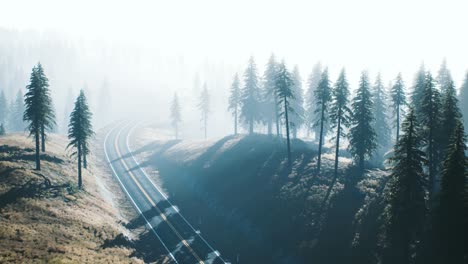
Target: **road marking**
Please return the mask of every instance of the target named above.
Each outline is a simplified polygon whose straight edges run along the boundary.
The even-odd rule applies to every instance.
[[[117,143],[117,140],[120,136],[122,131],[127,126],[124,126],[124,127],[120,129],[114,141],[114,146],[117,153],[120,158],[120,161],[137,186],[146,198],[154,208],[156,208],[159,213],[161,217],[169,226],[173,231],[194,257],[198,260],[200,264],[204,264],[203,260],[199,257],[196,253],[185,240],[175,228],[166,216],[157,206],[153,200],[144,189],[136,178],[133,173],[129,168],[124,159],[120,151],[120,149]]]
[[[113,128],[106,134],[104,142],[104,149],[105,155],[113,173],[115,175],[123,189],[132,202],[132,203],[139,213],[142,215],[148,226],[153,232],[166,250],[171,258],[175,261],[174,262],[178,264],[178,262],[175,258],[174,256],[162,240],[160,236],[159,236],[141,210],[138,206],[133,198],[130,194],[125,186],[116,172],[114,167],[112,164],[108,155],[107,149],[106,145],[108,137],[113,130],[115,130],[117,127]]]
[[[142,123],[142,122],[136,124],[132,127],[127,135],[126,139],[126,143],[128,151],[134,161],[145,176],[156,189],[164,198],[169,204],[170,205],[174,207],[162,190],[155,184],[147,174],[146,172],[140,165],[133,154],[133,152],[129,145],[129,137],[133,132],[133,131],[138,125]],[[196,230],[180,212],[178,209],[177,212],[186,223],[200,238],[219,258],[223,263],[226,263],[218,251],[213,248],[202,236],[200,231]]]

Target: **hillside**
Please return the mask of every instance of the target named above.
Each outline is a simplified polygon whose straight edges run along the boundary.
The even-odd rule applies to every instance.
[[[324,155],[322,175],[316,175],[316,146],[309,142],[293,140],[293,167],[290,171],[286,165],[285,143],[266,135],[240,136],[229,136],[215,141],[184,141],[168,140],[157,127],[135,130],[133,147],[143,166],[160,183],[186,216],[220,248],[221,252],[232,261],[239,257],[243,263],[324,263],[363,263],[364,259],[373,259],[379,249],[380,219],[383,210],[381,194],[384,188],[388,173],[377,169],[368,171],[363,178],[356,178],[350,166],[351,160],[347,158],[340,159],[340,176],[323,213],[319,210],[333,174],[333,155],[329,153]]]
[[[0,137],[0,263],[10,262],[25,263],[35,262],[66,263],[142,263],[143,261],[135,257],[134,248],[121,246],[113,246],[123,235],[131,237],[135,236],[123,225],[129,217],[134,217],[133,212],[124,202],[124,198],[117,199],[117,197],[125,197],[121,192],[119,186],[111,180],[111,174],[95,155],[89,157],[89,170],[84,170],[84,191],[76,189],[76,162],[67,155],[65,149],[67,143],[64,137],[56,135],[50,135],[46,154],[42,154],[42,168],[40,172],[34,170],[34,156],[32,140],[23,134],[13,134]],[[99,148],[93,151],[99,153]]]

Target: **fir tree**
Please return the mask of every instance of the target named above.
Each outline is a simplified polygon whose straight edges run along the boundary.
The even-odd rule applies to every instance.
[[[396,121],[395,125],[396,129],[396,141],[398,141],[400,132],[400,120],[402,110],[401,108],[407,104],[406,99],[406,97],[404,89],[404,83],[402,78],[401,73],[399,73],[393,86],[391,92],[392,101],[393,105],[393,109],[396,117]]]
[[[62,128],[61,131],[66,134],[68,131],[68,129],[69,117],[74,105],[75,97],[73,94],[72,88],[70,87],[67,92],[65,104],[63,112],[63,119],[61,127]]]
[[[374,109],[367,73],[363,72],[361,76],[358,90],[352,104],[352,112],[351,127],[349,137],[349,150],[353,156],[358,162],[358,167],[362,173],[364,169],[365,159],[371,157],[377,146],[376,133],[373,126],[374,121],[374,117],[373,113]]]
[[[328,117],[328,113],[329,103],[331,99],[331,94],[330,83],[328,75],[328,69],[326,68],[323,72],[319,83],[317,88],[314,92],[315,97],[315,101],[318,105],[315,107],[316,115],[318,118],[315,122],[314,127],[320,127],[319,138],[318,158],[317,165],[317,173],[320,174],[321,164],[321,160],[322,148],[324,136],[324,125]]]
[[[411,96],[411,103],[414,108],[416,118],[419,120],[420,118],[420,114],[422,106],[422,99],[424,95],[426,74],[424,64],[421,64],[420,68],[416,75]]]
[[[249,134],[254,134],[254,124],[259,121],[261,116],[259,107],[260,105],[260,95],[258,85],[257,69],[253,57],[250,57],[248,66],[244,74],[244,86],[241,92],[241,117],[244,123],[248,126]]]
[[[40,143],[42,138],[43,143],[45,139],[45,128],[51,128],[55,125],[54,116],[51,99],[49,94],[47,78],[45,76],[41,65],[39,62],[38,65],[33,68],[30,79],[30,84],[26,87],[28,91],[26,92],[24,101],[26,108],[23,116],[23,120],[28,122],[28,128],[30,135],[35,137],[36,151],[35,160],[36,158],[36,169],[40,171]]]
[[[381,79],[381,75],[378,73],[376,80],[373,91],[373,95],[375,108],[375,123],[374,125],[376,134],[377,142],[377,146],[378,146],[376,151],[379,161],[383,161],[383,156],[389,148],[391,144],[390,135],[390,128],[388,123],[387,108],[387,95],[383,84]]]
[[[323,209],[330,195],[338,176],[338,165],[339,159],[340,139],[346,136],[344,130],[350,126],[351,116],[351,111],[348,106],[349,102],[349,86],[346,77],[345,70],[343,69],[340,74],[335,84],[334,88],[332,92],[332,99],[330,109],[330,122],[332,125],[332,129],[336,129],[336,136],[333,138],[336,140],[335,145],[334,175],[331,183],[327,190],[326,194],[323,200],[320,208]]]
[[[7,134],[6,133],[5,128],[3,124],[4,123],[0,123],[0,136]]]
[[[203,89],[200,96],[198,107],[201,113],[201,119],[203,123],[204,135],[205,140],[207,137],[207,128],[208,116],[210,112],[210,95],[208,91],[206,83],[205,83],[203,87]]]
[[[68,133],[68,137],[70,141],[67,147],[67,149],[71,147],[75,149],[72,153],[72,156],[76,156],[78,161],[78,188],[81,189],[82,187],[82,159],[85,153],[89,155],[89,140],[94,134],[91,121],[92,116],[83,90],[81,90],[79,95],[76,100],[74,108],[70,116],[70,120]]]
[[[234,77],[233,82],[231,86],[229,100],[228,106],[228,110],[231,111],[232,114],[234,118],[234,134],[237,135],[238,131],[238,124],[239,108],[241,104],[240,97],[240,87],[238,74],[236,73]]]
[[[464,125],[465,127],[468,126],[468,71],[465,75],[465,78],[463,83],[460,89],[459,99],[460,103],[461,113],[462,111]]]
[[[294,96],[290,103],[292,109],[294,109],[290,116],[290,120],[292,131],[293,138],[297,138],[298,131],[302,126],[304,122],[304,105],[303,107],[304,101],[303,96],[302,79],[299,72],[298,66],[296,65],[293,70],[292,75],[292,85],[291,89]]]
[[[276,133],[278,137],[280,134],[279,110],[278,105],[278,100],[277,96],[275,92],[275,81],[277,66],[274,55],[272,54],[267,64],[263,77],[262,101],[263,110],[262,115],[267,125],[268,134],[271,135],[272,131],[273,122],[275,122],[276,128]]]
[[[462,122],[461,112],[458,106],[458,101],[456,93],[455,87],[451,79],[444,85],[447,86],[443,90],[442,99],[441,120],[441,124],[439,130],[440,135],[441,157],[445,157],[445,150],[448,148],[452,134],[456,127],[458,122]]]
[[[175,93],[173,99],[170,110],[171,120],[172,125],[174,129],[175,135],[175,139],[178,139],[179,131],[179,125],[182,120],[181,117],[181,109],[178,98],[177,93]]]
[[[441,100],[439,91],[436,89],[433,78],[430,72],[428,72],[424,81],[425,85],[423,95],[421,102],[420,115],[418,120],[421,124],[423,136],[425,140],[429,170],[429,189],[430,197],[432,198],[436,190],[437,182],[436,175],[438,167],[440,150],[440,140],[438,140],[440,135],[440,124]]]
[[[465,208],[464,203],[467,169],[467,162],[465,154],[466,149],[464,131],[462,124],[459,119],[453,131],[450,144],[447,152],[447,156],[444,162],[441,180],[440,202],[436,212],[435,224],[436,236],[435,242],[437,243],[438,254],[434,254],[437,259],[436,263],[449,263],[458,264],[466,263],[464,257],[466,254],[464,246],[468,238],[465,237],[467,227],[464,222],[463,215]]]
[[[453,82],[450,71],[449,70],[447,67],[447,64],[446,59],[444,59],[440,67],[437,78],[437,82],[439,85],[441,91],[445,93],[445,89]]]
[[[292,78],[290,74],[286,68],[284,61],[278,66],[277,74],[275,80],[276,93],[278,97],[278,105],[283,107],[283,111],[281,115],[284,119],[286,127],[287,150],[288,158],[288,164],[291,169],[292,163],[291,155],[290,138],[290,134],[289,113],[292,109],[290,105],[290,101],[294,99],[294,95],[292,90],[293,82]]]
[[[5,127],[6,122],[8,118],[8,103],[4,92],[3,89],[0,93],[0,124],[3,124]]]
[[[315,90],[317,89],[322,73],[322,68],[321,63],[317,63],[314,67],[312,72],[308,80],[308,88],[306,94],[305,104],[306,106],[305,123],[307,127],[307,136],[309,136],[311,131],[313,127],[314,122],[318,119],[316,115],[316,110],[315,108],[317,104],[315,100]],[[324,126],[324,134],[327,134],[329,123],[327,122]],[[319,134],[319,126],[314,130],[316,138]]]
[[[25,110],[25,107],[21,90],[20,89],[17,93],[15,100],[12,103],[12,105],[10,113],[10,126],[12,131],[20,132],[24,131],[26,126],[23,120],[23,114]]]
[[[394,156],[391,160],[393,166],[389,184],[389,194],[387,198],[388,206],[388,214],[389,218],[386,225],[386,233],[388,248],[384,263],[411,263],[413,245],[417,241],[426,210],[425,203],[425,198],[423,164],[425,163],[425,153],[420,150],[422,139],[418,132],[417,122],[414,111],[411,107],[408,114],[402,125],[403,134],[398,141],[395,147]]]

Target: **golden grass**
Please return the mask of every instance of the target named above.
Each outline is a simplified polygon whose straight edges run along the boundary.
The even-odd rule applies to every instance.
[[[142,263],[141,259],[129,258],[134,249],[119,247],[102,248],[104,241],[114,239],[119,233],[132,234],[118,222],[124,222],[134,215],[133,211],[124,206],[125,197],[116,183],[112,181],[110,172],[94,154],[88,158],[89,170],[84,170],[83,179],[84,191],[77,191],[76,161],[68,156],[65,150],[66,138],[56,135],[51,135],[48,142],[46,155],[51,156],[51,162],[43,160],[41,174],[51,181],[52,187],[47,189],[43,184],[44,179],[34,171],[34,161],[26,156],[34,152],[28,152],[26,148],[33,148],[32,140],[22,133],[0,137],[0,146],[5,145],[19,147],[16,153],[0,152],[0,202],[0,263],[137,263]],[[6,160],[13,155],[17,158],[13,160]],[[95,148],[96,153],[101,150]],[[59,164],[56,160],[63,160]]]

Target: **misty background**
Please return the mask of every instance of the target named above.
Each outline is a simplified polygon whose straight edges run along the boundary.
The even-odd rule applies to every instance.
[[[372,81],[380,71],[385,85],[402,72],[407,90],[411,87],[416,72],[422,63],[435,74],[445,58],[458,89],[468,68],[466,26],[468,22],[466,1],[402,1],[341,0],[321,1],[96,1],[4,1],[0,3],[0,90],[4,90],[9,102],[13,100],[18,90],[24,91],[32,68],[38,61],[42,63],[49,80],[57,116],[58,132],[64,132],[74,99],[82,88],[89,98],[96,128],[116,119],[141,117],[169,126],[169,109],[173,95],[177,91],[182,108],[181,138],[203,138],[203,130],[197,105],[204,82],[211,94],[211,113],[208,123],[208,137],[220,137],[232,132],[232,117],[227,111],[228,94],[234,73],[243,74],[250,56],[254,56],[258,69],[257,75],[262,76],[269,56],[274,53],[279,60],[284,59],[290,71],[297,64],[302,78],[303,89],[307,90],[307,80],[316,62],[328,67],[331,81],[335,80],[340,70],[345,66],[352,91],[356,88],[361,70],[367,70]]]

